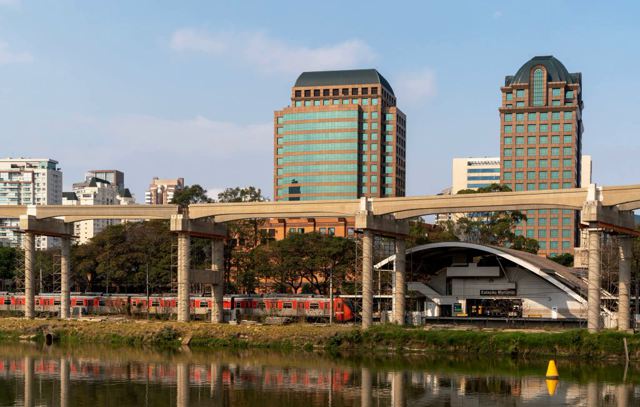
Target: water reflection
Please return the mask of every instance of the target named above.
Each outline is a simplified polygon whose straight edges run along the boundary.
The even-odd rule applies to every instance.
[[[33,406],[38,405],[82,406],[108,405],[127,406],[261,406],[329,406],[333,407],[354,406],[482,406],[486,405],[531,406],[563,405],[584,406],[640,406],[640,379],[631,368],[627,384],[611,378],[622,371],[617,368],[576,366],[565,364],[561,378],[552,391],[544,377],[544,365],[515,364],[508,362],[503,366],[485,366],[484,370],[478,370],[472,362],[427,359],[419,362],[403,360],[391,364],[331,359],[305,355],[245,352],[237,353],[158,353],[142,349],[74,348],[70,349],[19,346],[0,346],[0,406],[13,405]]]

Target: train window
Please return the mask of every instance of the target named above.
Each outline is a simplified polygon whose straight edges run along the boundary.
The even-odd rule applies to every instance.
[[[283,308],[288,309],[294,308],[293,307],[293,306],[291,302],[284,302],[283,304]]]
[[[4,305],[10,305],[10,301],[11,302],[9,298],[5,298],[4,301]]]
[[[200,308],[207,308],[208,306],[207,302],[205,301],[200,301],[200,305],[199,303]]]
[[[310,302],[309,308],[312,309],[319,309],[319,304],[315,302],[311,303]]]
[[[53,305],[59,305],[61,304],[60,300],[56,299],[55,298]]]

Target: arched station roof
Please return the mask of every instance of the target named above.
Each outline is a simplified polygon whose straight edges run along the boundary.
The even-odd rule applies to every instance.
[[[586,283],[570,269],[548,259],[529,253],[516,250],[463,242],[440,242],[417,246],[406,250],[407,262],[430,260],[439,268],[448,265],[440,262],[439,258],[451,256],[455,254],[480,255],[493,255],[501,261],[515,264],[531,272],[566,293],[577,301],[586,303],[586,299],[579,293],[586,293]],[[376,264],[375,268],[381,268],[392,264],[395,260],[395,254]]]

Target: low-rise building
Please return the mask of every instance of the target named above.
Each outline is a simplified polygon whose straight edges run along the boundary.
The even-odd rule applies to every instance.
[[[182,190],[184,187],[184,178],[168,179],[159,179],[158,177],[154,177],[148,189],[145,193],[145,204],[154,205],[162,205],[171,203],[176,192]]]

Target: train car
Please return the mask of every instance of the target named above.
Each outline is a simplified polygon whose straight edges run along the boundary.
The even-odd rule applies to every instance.
[[[331,313],[331,300],[327,297],[312,295],[277,295],[267,296],[245,295],[230,295],[223,298],[223,310],[225,314],[225,320],[250,319],[260,319],[271,316],[310,321],[328,321]],[[169,317],[177,313],[177,298],[172,295],[158,295],[148,296],[141,294],[130,294],[72,293],[70,297],[71,314],[75,316],[90,315],[153,315]],[[42,293],[35,296],[35,312],[47,314],[58,314],[60,309],[60,293]],[[213,308],[213,299],[209,296],[191,296],[190,313],[195,318],[209,318]],[[336,296],[333,300],[333,320],[338,322],[354,321],[355,315],[350,301]],[[0,311],[24,311],[25,300],[23,293],[0,293]]]

